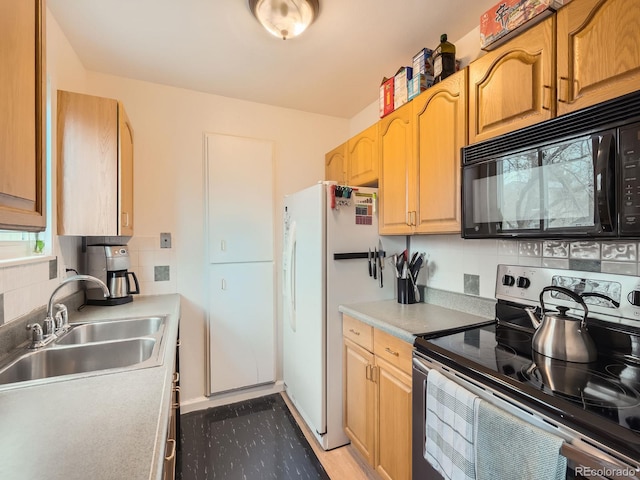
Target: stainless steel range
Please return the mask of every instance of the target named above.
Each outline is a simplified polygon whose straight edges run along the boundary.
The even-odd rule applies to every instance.
[[[425,433],[426,385],[429,372],[434,369],[481,398],[531,424],[564,439],[560,452],[567,460],[566,478],[640,479],[640,277],[521,266],[498,265],[496,286],[496,320],[486,324],[430,336],[419,336],[415,342],[414,365],[414,441],[413,478],[439,478],[425,459]],[[584,361],[567,361],[548,356],[554,350],[543,348],[540,341],[534,341],[535,329],[527,309],[536,309],[534,320],[546,317],[562,322],[544,341],[558,343],[562,352],[572,343],[566,337],[577,331],[593,340],[595,353]],[[541,298],[546,310],[543,317],[540,307]],[[579,324],[586,318],[586,329]]]

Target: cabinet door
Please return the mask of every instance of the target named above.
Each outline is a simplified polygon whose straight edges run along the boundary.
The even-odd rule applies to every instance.
[[[347,163],[346,159],[347,145],[345,142],[325,155],[325,180],[331,181],[335,181],[343,185],[347,183]]]
[[[273,143],[270,141],[216,134],[207,134],[207,160],[208,242],[210,263],[256,262],[271,261],[274,255],[273,230],[274,219],[273,166]]]
[[[461,225],[460,208],[460,180],[461,168],[460,149],[466,145],[467,131],[466,99],[467,81],[467,68],[432,87],[413,100],[414,112],[414,119],[416,123],[417,167],[416,175],[418,206],[416,233],[459,233]]]
[[[45,198],[45,118],[44,11],[42,1],[28,1],[0,0],[0,194],[0,228],[27,230],[44,230],[46,223]]]
[[[558,115],[573,111],[637,90],[640,86],[640,8],[637,0],[581,0],[572,2],[558,11],[557,16],[558,100]]]
[[[411,376],[403,372],[384,360],[376,356],[377,398],[377,423],[376,470],[383,479],[394,480],[411,480],[411,469],[412,397]]]
[[[344,395],[343,404],[344,408],[343,417],[344,429],[351,442],[360,452],[370,465],[374,466],[374,408],[375,384],[371,381],[372,369],[374,362],[373,354],[344,337],[343,348],[343,389]]]
[[[208,313],[209,317],[209,353],[210,391],[213,394],[268,383],[275,381],[275,360],[274,267],[273,262],[244,263],[209,265]]]
[[[348,184],[356,186],[377,186],[378,180],[378,165],[379,161],[378,152],[378,124],[376,123],[359,134],[351,138],[348,142],[347,162],[348,166]]]
[[[414,148],[413,139],[412,104],[407,104],[390,114],[379,122],[380,172],[380,201],[379,234],[405,234],[412,233],[415,199],[415,189],[411,188],[408,179],[409,172],[414,170]]]
[[[58,91],[58,170],[57,174],[58,196],[58,234],[95,236],[118,235],[118,102],[112,99],[63,91]]]
[[[554,50],[555,16],[552,16],[469,65],[469,143],[474,143],[555,117],[555,59]]]
[[[132,236],[134,223],[133,210],[133,130],[127,115],[122,104],[118,103],[119,160],[119,235]]]

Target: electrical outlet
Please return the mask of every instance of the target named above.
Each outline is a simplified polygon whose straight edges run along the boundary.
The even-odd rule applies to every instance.
[[[160,234],[160,248],[171,248],[171,242],[172,244],[171,237],[171,233],[165,232]]]

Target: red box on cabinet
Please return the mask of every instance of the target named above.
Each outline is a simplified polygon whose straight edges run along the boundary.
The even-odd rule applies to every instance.
[[[529,28],[550,15],[556,10],[571,0],[502,0],[482,15],[480,19],[480,38],[481,48],[485,50],[492,50],[523,31]]]
[[[379,114],[380,118],[394,111],[394,77],[388,78],[384,77],[382,83],[380,87],[379,108]]]

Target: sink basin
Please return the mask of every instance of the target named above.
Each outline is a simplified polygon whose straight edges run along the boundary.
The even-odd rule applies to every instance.
[[[140,368],[157,364],[157,351],[153,357],[157,341],[153,338],[137,338],[128,340],[63,347],[46,348],[24,354],[0,371],[0,385],[16,383],[75,374],[83,374],[100,370],[121,369],[133,366]]]
[[[140,337],[155,336],[164,325],[164,317],[144,317],[129,319],[89,323],[73,326],[71,330],[54,342],[59,345],[70,345],[118,340]]]

